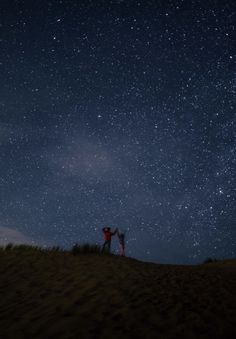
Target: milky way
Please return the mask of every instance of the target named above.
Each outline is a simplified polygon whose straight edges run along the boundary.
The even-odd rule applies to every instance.
[[[236,6],[233,1],[197,1],[183,0],[167,1],[53,1],[3,1],[0,5],[0,215],[0,244],[12,241],[26,242],[48,246],[58,245],[67,248],[78,242],[103,243],[101,227],[106,225],[126,231],[127,255],[144,260],[166,263],[198,263],[208,257],[223,258],[236,257],[235,196],[236,143],[235,138],[236,116],[235,94],[236,90],[236,45],[235,36]],[[115,238],[111,247],[117,252],[118,242]]]

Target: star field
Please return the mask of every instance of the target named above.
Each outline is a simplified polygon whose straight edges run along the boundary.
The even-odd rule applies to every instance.
[[[235,36],[236,6],[233,1],[168,0],[164,1],[36,1],[3,1],[0,5],[0,178],[0,243],[10,241],[14,229],[17,239],[47,246],[58,245],[67,248],[78,242],[103,243],[101,228],[105,225],[126,231],[127,255],[144,260],[166,263],[195,263],[203,261],[206,257],[227,258],[235,257],[236,249],[235,208],[236,128],[236,45]],[[117,250],[117,239],[113,239],[112,249]]]

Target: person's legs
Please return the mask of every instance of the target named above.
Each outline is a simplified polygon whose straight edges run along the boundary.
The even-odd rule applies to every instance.
[[[107,243],[107,240],[106,240],[103,245],[102,249],[102,253],[104,251]]]
[[[105,251],[106,248],[108,252],[110,252],[111,242],[111,240],[106,240],[103,245],[102,250],[103,251]]]

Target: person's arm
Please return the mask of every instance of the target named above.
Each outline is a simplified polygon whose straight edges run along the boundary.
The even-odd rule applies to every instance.
[[[114,232],[111,232],[111,234],[112,236],[116,234],[118,230],[117,227]]]

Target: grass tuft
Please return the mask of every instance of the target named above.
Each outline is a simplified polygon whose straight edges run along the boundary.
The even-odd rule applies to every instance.
[[[88,244],[90,243],[80,244],[76,243],[70,250],[66,250],[59,246],[47,247],[43,247],[31,245],[23,244],[14,244],[10,243],[0,248],[3,251],[9,251],[26,252],[28,253],[38,251],[38,252],[51,253],[65,253],[65,252],[73,254],[71,255],[90,254],[111,254],[106,250],[102,251],[102,247],[96,244]]]
[[[214,263],[220,261],[215,258],[209,258],[211,257],[207,258],[206,258],[203,263],[204,264]]]
[[[76,243],[73,247],[72,246],[71,253],[74,255],[82,254],[95,253],[101,253],[101,247],[99,245],[95,244],[91,244],[87,243],[80,245]]]

